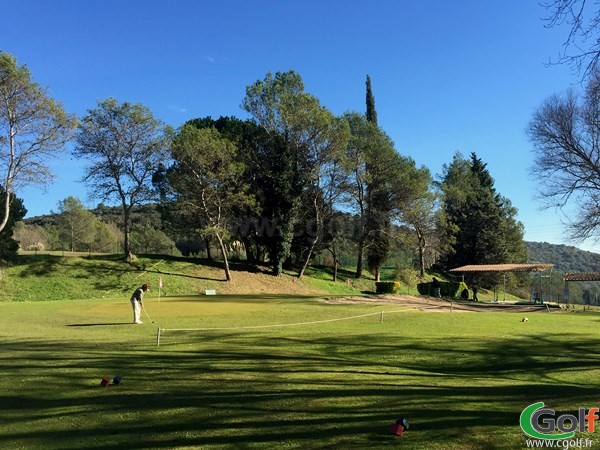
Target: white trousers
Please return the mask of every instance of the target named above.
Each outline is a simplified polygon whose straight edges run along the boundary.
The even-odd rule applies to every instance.
[[[136,323],[141,322],[140,318],[141,310],[140,302],[134,299],[131,299],[131,302],[133,310],[133,318],[134,318],[133,322]]]

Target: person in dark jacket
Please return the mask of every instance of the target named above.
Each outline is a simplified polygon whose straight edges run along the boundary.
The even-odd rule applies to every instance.
[[[441,286],[438,280],[434,277],[432,281],[432,285],[434,292],[434,296],[439,298],[440,296],[441,298]]]
[[[135,290],[130,299],[133,310],[134,318],[133,324],[141,324],[143,323],[140,319],[141,308],[143,308],[143,299],[145,292],[149,290],[149,284],[145,284]]]

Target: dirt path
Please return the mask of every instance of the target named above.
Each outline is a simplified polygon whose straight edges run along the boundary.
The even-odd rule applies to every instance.
[[[561,308],[554,306],[505,303],[506,302],[495,303],[464,301],[453,301],[425,296],[397,295],[381,295],[383,296],[326,298],[324,301],[331,304],[349,304],[356,303],[389,305],[402,306],[418,310],[430,312],[447,312],[450,310],[458,312],[505,312],[532,313],[563,312]]]

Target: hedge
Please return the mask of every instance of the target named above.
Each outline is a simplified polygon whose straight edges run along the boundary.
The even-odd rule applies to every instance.
[[[467,285],[463,282],[439,282],[440,286],[440,292],[442,297],[459,298],[461,293],[463,289],[468,289]],[[434,291],[433,284],[431,281],[426,283],[421,283],[417,284],[417,291],[422,295],[434,296]]]
[[[376,282],[376,293],[381,294],[391,294],[395,293],[399,291],[401,285],[400,282],[396,281],[378,281],[380,282]]]

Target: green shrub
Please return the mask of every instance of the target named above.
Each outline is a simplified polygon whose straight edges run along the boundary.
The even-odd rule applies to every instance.
[[[376,282],[376,293],[381,294],[392,294],[398,292],[400,288],[400,282],[396,281],[379,281],[381,282]]]
[[[463,282],[440,282],[440,292],[442,297],[455,298],[460,298],[460,294],[463,289],[468,289],[467,285]],[[417,291],[422,295],[434,296],[434,289],[431,281],[424,283],[419,283],[417,286]]]
[[[418,291],[420,295],[433,295],[433,287],[431,282],[424,282],[422,283],[418,283],[417,286],[417,291]]]
[[[458,286],[458,289],[456,295],[457,298],[461,298],[462,300],[462,293],[465,289],[467,292],[467,299],[469,298],[468,289],[468,287],[466,283],[462,282],[460,282]]]
[[[419,276],[418,272],[414,269],[410,268],[400,268],[395,270],[394,279],[406,285],[410,286],[414,286],[418,283]]]

